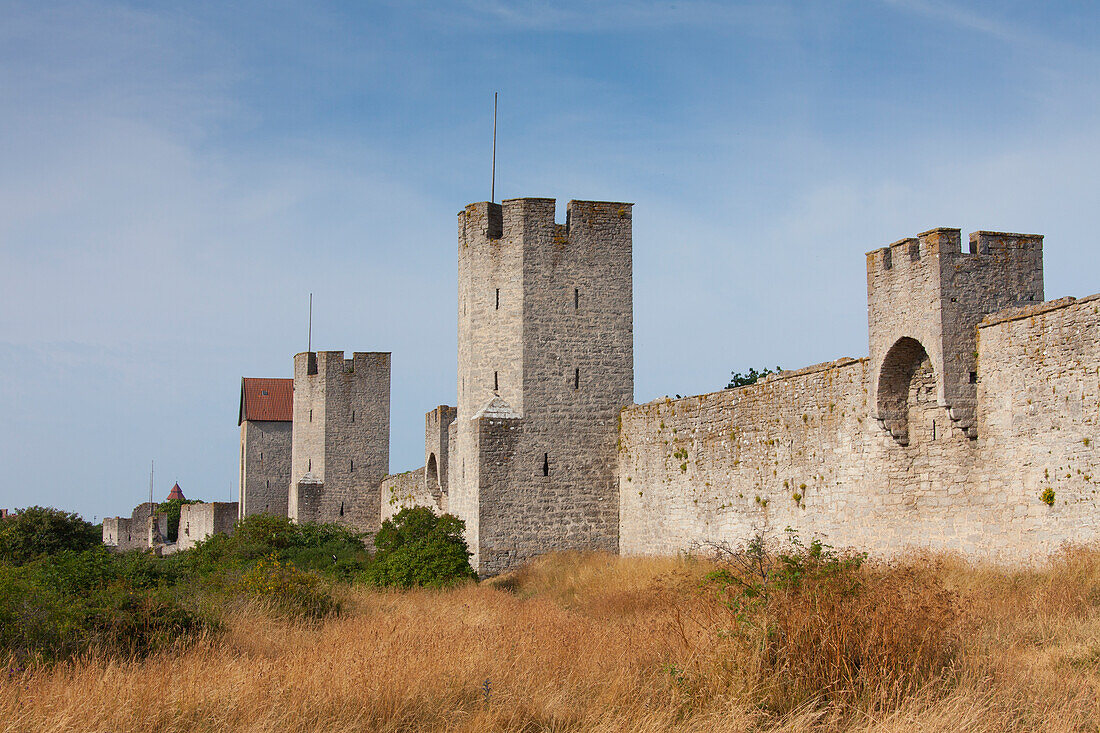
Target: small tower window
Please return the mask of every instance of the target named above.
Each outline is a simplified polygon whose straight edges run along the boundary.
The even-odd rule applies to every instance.
[[[548,453],[544,453],[544,457],[542,467],[542,476],[549,476],[549,468]]]
[[[265,488],[270,488],[270,480],[266,480],[265,483]]]
[[[309,422],[312,422],[312,417],[313,413],[312,408],[309,412]]]
[[[355,422],[355,411],[353,410],[352,409],[350,421],[353,423]]]
[[[969,382],[972,384],[976,384],[978,380],[978,376],[976,371],[969,372]]]
[[[499,310],[500,302],[500,290],[498,287],[495,291],[495,309]]]
[[[310,471],[311,471],[311,459],[308,459],[307,462],[307,472]]]
[[[579,368],[576,367],[574,375],[574,383],[573,385],[574,389],[579,389]]]
[[[339,516],[344,516],[344,502],[341,502],[339,513]]]
[[[494,388],[493,386],[494,391],[499,391],[499,379],[498,372],[494,370]]]
[[[354,472],[354,463],[353,459],[349,459],[349,472]]]
[[[579,288],[574,288],[574,306],[575,310],[579,310]]]

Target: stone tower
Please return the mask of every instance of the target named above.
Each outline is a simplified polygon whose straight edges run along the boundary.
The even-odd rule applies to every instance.
[[[380,523],[380,487],[382,478],[388,473],[390,412],[390,354],[386,352],[355,353],[347,360],[342,351],[299,352],[294,358],[294,379],[291,478],[288,515],[296,521],[338,522],[369,532],[376,532]]]
[[[869,343],[871,366],[871,414],[900,444],[908,445],[908,407],[911,402],[910,389],[915,381],[927,381],[929,391],[959,429],[971,438],[975,438],[975,408],[979,373],[977,361],[977,324],[988,314],[1008,308],[1043,301],[1042,236],[979,231],[970,235],[968,252],[962,252],[960,229],[938,228],[867,253]]]
[[[631,203],[570,201],[565,224],[554,223],[555,200],[530,198],[468,205],[458,216],[459,258],[458,402],[446,478],[448,510],[465,521],[474,564],[482,576],[504,572],[536,554],[558,549],[595,548],[618,550],[617,426],[619,411],[633,401],[632,264]]]
[[[292,427],[293,409],[293,379],[273,378],[246,378],[242,379],[239,414],[240,440],[239,506],[240,518],[259,513],[266,513],[285,516],[288,508],[288,492],[291,476]]]

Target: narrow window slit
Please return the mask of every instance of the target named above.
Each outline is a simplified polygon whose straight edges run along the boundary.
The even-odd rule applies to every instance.
[[[500,302],[500,290],[498,287],[495,291],[495,309],[499,310]]]
[[[579,368],[576,367],[574,377],[574,386],[573,384],[574,389],[579,389]]]
[[[579,310],[579,288],[574,288],[574,306],[575,310]]]
[[[549,476],[549,468],[548,453],[544,453],[544,458],[542,466],[542,470],[543,476]]]
[[[493,386],[494,391],[499,391],[499,379],[498,372],[494,370],[494,388]]]

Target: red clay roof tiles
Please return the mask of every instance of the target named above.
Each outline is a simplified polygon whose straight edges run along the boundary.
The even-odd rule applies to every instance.
[[[293,378],[242,378],[241,398],[238,425],[246,420],[261,421],[291,421],[293,410]]]

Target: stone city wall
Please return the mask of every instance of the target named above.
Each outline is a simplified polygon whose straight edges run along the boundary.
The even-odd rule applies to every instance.
[[[1069,298],[997,314],[986,319],[979,328],[979,439],[982,456],[981,472],[976,478],[982,502],[996,509],[989,533],[996,542],[1045,555],[1066,542],[1090,541],[1100,537],[1100,428],[1100,294],[1077,300]],[[1054,491],[1054,504],[1049,507],[1039,500],[1045,489]]]
[[[845,360],[766,378],[756,385],[678,400],[661,400],[623,410],[620,440],[620,546],[623,554],[667,554],[707,541],[739,542],[760,531],[778,533],[789,525],[805,537],[824,536],[829,543],[888,555],[910,547],[944,549],[992,559],[1016,561],[1050,552],[1066,541],[1088,541],[1100,537],[1100,512],[1095,495],[1100,469],[1095,447],[1100,357],[1100,304],[1095,297],[1077,301],[1048,303],[987,318],[978,334],[977,439],[972,441],[935,400],[935,372],[925,384],[915,378],[909,401],[910,443],[902,446],[869,415],[869,360]],[[1040,497],[1048,485],[1056,492],[1055,506],[1047,506]]]
[[[399,474],[389,475],[384,478],[381,485],[381,522],[390,519],[403,509],[421,506],[429,507],[438,513],[441,511],[437,499],[428,488],[425,481],[425,468],[420,468]]]

